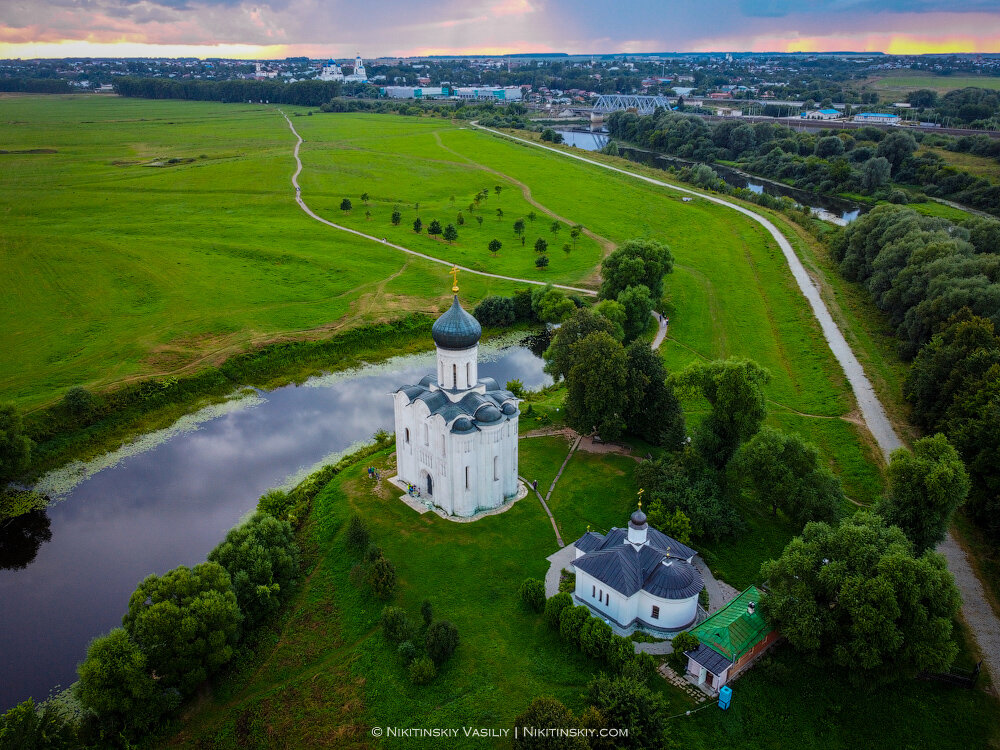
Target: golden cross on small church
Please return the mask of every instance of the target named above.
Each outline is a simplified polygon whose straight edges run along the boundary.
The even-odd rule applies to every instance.
[[[459,270],[457,266],[453,266],[450,272],[453,276],[453,284],[452,291],[456,293],[460,290],[459,289],[457,281],[457,277]]]

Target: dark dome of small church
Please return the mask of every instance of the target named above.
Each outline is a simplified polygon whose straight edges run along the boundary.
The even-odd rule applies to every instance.
[[[432,336],[437,346],[444,349],[458,350],[467,349],[477,344],[482,334],[481,324],[469,313],[463,309],[455,294],[452,306],[432,325]]]
[[[517,409],[516,405],[510,402],[506,402],[502,407],[503,414],[508,415],[512,415],[516,413]]]
[[[475,417],[478,422],[487,423],[498,421],[502,417],[501,413],[497,407],[492,405],[486,405],[476,411]]]
[[[640,528],[646,525],[647,517],[645,513],[641,509],[637,509],[630,517],[630,524]]]

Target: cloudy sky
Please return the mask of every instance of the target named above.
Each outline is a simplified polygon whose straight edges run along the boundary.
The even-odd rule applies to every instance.
[[[892,53],[948,52],[1000,52],[1000,0],[632,0],[622,5],[612,0],[263,0],[0,0],[0,57],[129,56],[174,56],[281,57],[292,55],[348,57],[360,52],[366,57],[389,55],[555,52],[582,53],[680,51],[880,51]]]

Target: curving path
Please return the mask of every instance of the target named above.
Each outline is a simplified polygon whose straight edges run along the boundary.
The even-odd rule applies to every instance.
[[[283,116],[297,141],[293,153],[297,167],[291,179],[295,192],[295,199],[300,208],[311,218],[328,226],[383,245],[413,256],[450,268],[454,266],[466,273],[492,278],[545,287],[549,282],[512,277],[472,269],[401,246],[351,228],[334,223],[321,217],[312,211],[301,196],[301,188],[298,182],[298,177],[303,168],[299,153],[303,140],[286,114],[279,109],[279,113]],[[553,287],[577,293],[596,296],[596,292],[593,290],[552,283]]]
[[[797,284],[809,303],[831,349],[852,387],[865,423],[887,460],[892,451],[903,446],[862,367],[834,321],[820,295],[818,287],[812,281],[790,243],[768,219],[744,207],[723,199],[671,184],[575,154],[481,126],[474,122],[472,126],[495,135],[621,174],[647,183],[699,197],[742,213],[763,226],[771,235],[782,250]],[[937,550],[945,557],[962,597],[962,615],[973,633],[991,674],[995,680],[1000,679],[1000,622],[987,601],[982,584],[976,576],[964,551],[950,531]]]
[[[892,451],[903,446],[860,363],[827,309],[817,286],[812,281],[791,245],[772,222],[756,212],[721,198],[678,186],[559,149],[507,134],[472,122],[472,126],[485,132],[626,176],[643,182],[690,195],[724,206],[745,215],[765,228],[782,250],[794,278],[820,324],[823,335],[851,385],[865,423],[887,460]],[[971,567],[963,550],[950,532],[938,549],[945,557],[962,596],[962,614],[973,633],[993,678],[1000,679],[1000,621],[988,603],[982,586]],[[303,200],[297,178],[303,168],[299,153],[303,140],[285,113],[279,109],[296,139],[294,154],[297,167],[291,179],[299,207],[313,219],[333,228],[385,245],[404,253],[450,267],[456,264],[418,252],[327,220],[314,213]],[[461,270],[475,275],[541,286],[547,282],[512,277],[480,271],[462,266],[456,266]],[[556,288],[594,296],[596,291],[553,283]]]

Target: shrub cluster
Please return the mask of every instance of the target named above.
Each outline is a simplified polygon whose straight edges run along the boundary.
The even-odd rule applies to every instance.
[[[385,607],[382,612],[381,623],[384,635],[390,642],[396,644],[397,652],[407,670],[412,683],[420,685],[433,681],[439,667],[449,660],[459,645],[459,634],[456,626],[448,620],[434,620],[431,603],[425,599],[421,606],[422,628],[413,623],[401,607]]]

